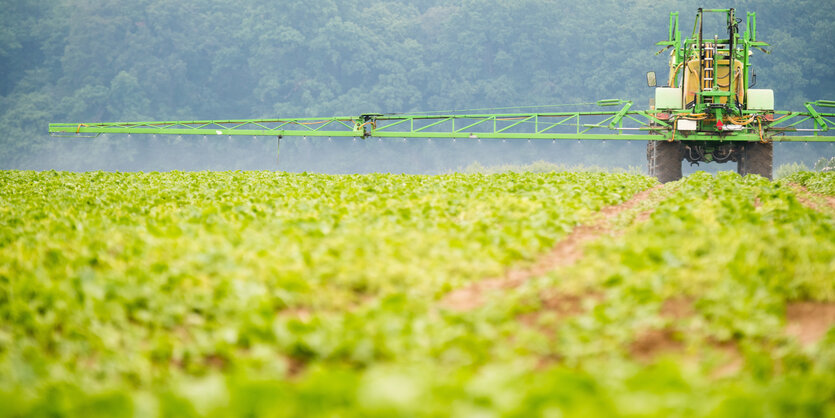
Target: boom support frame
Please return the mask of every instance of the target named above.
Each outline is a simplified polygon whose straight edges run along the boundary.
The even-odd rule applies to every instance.
[[[428,115],[420,114],[368,114],[319,118],[277,118],[225,120],[126,122],[94,123],[50,123],[48,132],[54,136],[84,137],[113,134],[267,136],[390,138],[511,139],[589,140],[653,140],[662,141],[683,140],[716,141],[806,142],[835,141],[835,113],[818,111],[816,107],[835,107],[835,101],[819,101],[806,103],[806,112],[776,111],[768,118],[744,111],[743,115],[751,118],[745,131],[709,132],[675,130],[676,122],[689,116],[691,111],[631,110],[632,101],[612,99],[597,102],[598,106],[622,106],[616,111],[521,113],[447,114]]]

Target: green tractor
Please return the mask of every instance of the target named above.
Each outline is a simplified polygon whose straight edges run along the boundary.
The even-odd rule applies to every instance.
[[[739,175],[757,174],[770,179],[772,175],[773,144],[770,140],[775,128],[768,129],[775,120],[773,89],[754,89],[756,78],[749,61],[755,50],[769,45],[756,39],[756,17],[754,13],[747,13],[744,35],[739,33],[740,19],[736,18],[734,9],[698,9],[692,36],[682,41],[677,12],[671,13],[668,40],[657,43],[671,50],[668,80],[665,86],[656,88],[654,102],[655,117],[672,125],[668,141],[648,141],[647,152],[649,173],[663,182],[678,180],[682,174],[681,161],[686,160],[691,163],[708,162],[736,162]],[[705,13],[720,13],[725,15],[728,36],[705,38],[703,30]],[[647,75],[649,86],[656,87],[656,76],[652,72]]]

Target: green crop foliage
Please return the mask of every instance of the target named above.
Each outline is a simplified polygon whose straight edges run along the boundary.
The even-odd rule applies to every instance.
[[[339,176],[261,172],[187,173],[72,173],[0,172],[0,371],[0,416],[547,416],[822,416],[835,414],[835,332],[806,346],[783,331],[792,302],[825,303],[835,301],[835,222],[830,215],[804,207],[789,188],[754,176],[696,174],[652,192],[649,200],[623,214],[622,233],[606,234],[584,245],[581,259],[515,287],[486,293],[484,304],[470,311],[449,310],[441,301],[449,291],[533,262],[580,224],[594,223],[601,208],[619,203],[657,183],[643,176],[599,173],[546,173],[454,174],[439,176],[369,175]],[[652,210],[644,222],[637,213]]]
[[[693,174],[671,188],[668,197],[655,207],[648,221],[634,225],[616,239],[599,240],[585,247],[585,256],[576,265],[555,271],[495,303],[510,310],[536,306],[536,326],[555,336],[540,348],[542,356],[562,358],[563,363],[582,366],[601,363],[611,369],[614,358],[639,358],[648,350],[660,360],[651,368],[636,372],[624,367],[628,382],[639,376],[638,388],[660,379],[664,384],[643,395],[635,388],[615,396],[629,398],[647,396],[649,404],[637,405],[639,415],[712,415],[728,416],[782,414],[818,416],[832,414],[835,383],[832,374],[835,334],[832,330],[812,347],[801,345],[785,331],[789,306],[798,303],[832,306],[835,296],[835,219],[802,205],[791,189],[755,176],[743,177],[725,171],[716,177],[701,173]],[[558,321],[548,307],[539,309],[540,295],[563,295],[558,299],[569,300],[569,295],[585,302],[588,309]],[[740,373],[731,378],[723,376],[722,365],[736,362]],[[694,391],[702,395],[698,401],[690,397]],[[707,375],[712,388],[703,387]]]
[[[389,175],[339,176],[261,172],[245,173],[111,173],[3,172],[0,196],[0,387],[13,391],[22,390],[35,407],[56,395],[67,400],[49,404],[60,411],[77,406],[73,387],[89,394],[119,388],[101,400],[121,410],[127,395],[173,381],[178,376],[204,376],[216,373],[276,376],[292,374],[296,364],[313,366],[320,362],[356,369],[382,361],[417,360],[458,350],[467,362],[484,362],[489,355],[485,336],[447,327],[428,316],[438,298],[452,288],[485,276],[500,275],[508,264],[528,262],[603,207],[621,202],[655,181],[638,175],[577,173],[419,176]]]
[[[805,187],[812,192],[835,196],[835,171],[818,172],[806,171],[800,171],[792,174],[780,180],[783,183],[789,184],[791,183],[798,184]]]

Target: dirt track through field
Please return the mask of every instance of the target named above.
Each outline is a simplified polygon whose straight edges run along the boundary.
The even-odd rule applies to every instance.
[[[628,200],[617,205],[605,207],[598,212],[599,216],[596,221],[590,224],[577,226],[550,251],[535,261],[530,267],[522,269],[510,269],[501,277],[493,277],[480,280],[468,286],[450,292],[441,301],[442,306],[453,310],[468,311],[482,305],[487,294],[493,291],[517,287],[530,279],[544,274],[551,270],[571,265],[583,257],[582,247],[584,243],[605,235],[610,235],[615,232],[612,223],[618,215],[625,211],[635,208],[642,202],[648,199],[654,191],[664,186],[659,185],[638,193]],[[649,218],[652,210],[648,210],[637,215],[633,222],[643,222]]]
[[[821,339],[835,323],[835,304],[831,303],[806,301],[792,302],[786,308],[786,333],[795,338],[804,346],[812,345]],[[794,189],[796,197],[803,205],[820,212],[830,211],[835,213],[835,197],[812,192],[802,185],[791,183],[790,186]]]
[[[828,302],[822,302],[802,301],[788,304],[786,310],[786,333],[795,338],[806,347],[819,341],[835,323],[835,304]]]
[[[818,203],[809,198],[810,196],[816,198],[815,200],[824,204],[831,210],[835,212],[835,197],[812,192],[803,186],[795,183],[790,183],[791,187],[795,190],[795,194],[802,204],[812,209],[819,211],[823,210]]]

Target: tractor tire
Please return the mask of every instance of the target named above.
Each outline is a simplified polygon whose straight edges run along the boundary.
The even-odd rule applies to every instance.
[[[681,179],[682,175],[682,165],[683,151],[681,142],[677,141],[672,142],[664,141],[653,141],[647,142],[647,153],[648,169],[649,175],[655,177],[662,183],[672,182]]]
[[[772,181],[773,163],[773,143],[749,142],[742,145],[737,169],[738,173],[743,176],[750,174],[757,174]]]

